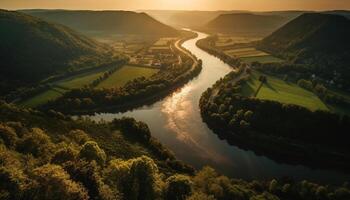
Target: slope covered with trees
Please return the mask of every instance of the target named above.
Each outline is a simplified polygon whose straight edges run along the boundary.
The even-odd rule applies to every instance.
[[[245,71],[241,69],[239,72],[232,72],[219,81],[211,88],[204,92],[200,100],[200,107],[203,120],[220,136],[232,143],[264,154],[278,160],[285,162],[298,164],[303,163],[314,167],[342,169],[346,171],[349,167],[350,156],[347,156],[350,150],[346,141],[350,140],[348,135],[350,124],[349,116],[342,116],[326,111],[319,110],[313,111],[297,105],[281,103],[277,101],[268,100],[245,96],[247,88],[252,89],[245,86],[253,74],[248,69],[247,75],[242,77]],[[257,93],[264,83],[271,88],[270,81],[266,76],[262,76],[258,79],[261,83]]]
[[[94,35],[99,33],[114,34],[128,34],[145,35],[168,36],[173,36],[179,33],[173,28],[159,22],[148,15],[144,13],[139,13],[128,11],[78,11],[56,10],[25,10],[21,12],[24,12],[34,16],[50,21],[62,24],[81,32],[90,35]]]
[[[190,167],[175,159],[173,155],[151,136],[147,125],[129,118],[117,119],[110,123],[98,123],[85,119],[72,120],[68,117],[54,111],[44,113],[33,110],[25,110],[0,102],[0,199],[48,199],[85,200],[89,199],[110,200],[151,200],[155,199],[174,200],[222,200],[229,199],[252,200],[268,199],[275,200],[306,200],[310,199],[341,200],[350,199],[350,190],[347,184],[338,186],[332,185],[326,186],[305,181],[299,182],[287,178],[262,181],[245,181],[222,176],[213,169],[208,167],[196,172]]]
[[[0,68],[1,87],[0,93],[7,92],[10,88],[15,88],[25,83],[30,84],[35,83],[52,75],[94,67],[101,65],[110,64],[121,59],[118,55],[114,55],[110,50],[110,48],[86,37],[64,26],[56,24],[49,23],[38,18],[21,13],[12,11],[0,10],[0,25],[1,29],[0,34],[0,57],[1,61]]]
[[[204,25],[203,29],[213,32],[222,33],[232,33],[230,34],[237,33],[235,34],[244,33],[267,34],[271,33],[279,28],[287,22],[290,18],[283,17],[276,15],[262,15],[246,13],[236,13],[232,14],[223,14],[211,21],[205,26]]]
[[[262,49],[284,58],[292,63],[305,65],[308,70],[324,79],[328,81],[333,81],[344,88],[349,88],[350,72],[349,63],[350,65],[350,46],[348,45],[350,42],[350,20],[342,16],[337,15],[314,13],[307,13],[309,14],[304,14],[287,24],[263,40],[258,46]]]

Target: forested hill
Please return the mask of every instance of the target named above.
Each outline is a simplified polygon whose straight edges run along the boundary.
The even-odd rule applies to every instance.
[[[273,51],[304,51],[304,53],[310,54],[318,52],[332,53],[333,54],[350,50],[350,46],[348,45],[350,41],[349,34],[350,36],[350,21],[343,16],[327,14],[309,13],[308,14],[304,14],[287,24],[263,40],[262,44]]]
[[[329,79],[333,76],[335,71],[342,76],[341,78],[345,80],[350,80],[350,71],[349,67],[350,61],[350,37],[350,20],[343,16],[330,14],[308,13],[309,14],[304,14],[287,24],[263,40],[259,46],[264,50],[280,56],[295,63],[301,63],[311,65],[314,70],[317,74],[321,74]]]
[[[213,20],[208,23],[204,28],[210,31],[218,32],[223,33],[244,33],[248,32],[261,33],[271,33],[279,28],[285,24],[290,19],[275,15],[261,15],[246,13],[237,13],[235,14],[224,14],[219,16]]]
[[[198,171],[176,159],[173,154],[155,139],[151,134],[147,125],[130,118],[114,119],[111,123],[97,122],[84,118],[73,120],[69,117],[52,110],[45,113],[30,109],[21,109],[14,106],[0,101],[0,199],[30,199],[39,200],[43,199],[58,200],[154,200],[224,200],[228,199],[251,200],[308,200],[312,199],[333,200],[344,200],[350,198],[350,188],[344,182],[343,186],[329,185],[321,185],[306,181],[299,182],[288,178],[275,179],[264,181],[255,180],[250,182],[237,179],[231,179],[218,173],[214,169],[206,167]]]
[[[64,26],[47,22],[35,17],[25,14],[19,12],[0,10],[0,58],[1,62],[0,67],[0,88],[7,88],[12,85],[3,82],[6,80],[27,83],[34,83],[57,73],[76,70],[83,68],[94,66],[94,62],[101,63],[95,59],[101,60],[104,57],[108,58],[110,48],[86,37]]]
[[[62,24],[81,32],[87,34],[92,35],[96,33],[126,34],[146,35],[169,36],[173,36],[179,34],[176,30],[171,27],[164,24],[154,19],[148,15],[144,13],[139,13],[128,11],[78,11],[56,10],[23,10],[22,12],[54,22]]]

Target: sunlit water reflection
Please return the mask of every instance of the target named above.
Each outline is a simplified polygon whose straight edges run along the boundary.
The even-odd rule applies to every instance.
[[[138,120],[146,122],[150,128],[153,136],[174,152],[178,159],[182,160],[198,168],[209,165],[215,168],[226,175],[237,178],[250,179],[256,178],[261,179],[268,179],[275,177],[289,176],[298,179],[308,179],[323,182],[340,182],[350,180],[349,175],[346,175],[331,171],[309,169],[303,166],[296,166],[278,163],[263,156],[259,156],[251,151],[246,151],[234,146],[230,145],[225,141],[219,139],[202,121],[198,105],[201,94],[218,80],[233,69],[218,59],[201,50],[195,45],[196,41],[207,36],[199,32],[199,37],[188,41],[183,44],[183,47],[189,50],[200,59],[203,61],[203,69],[200,75],[180,89],[162,100],[150,106],[146,106],[124,113],[104,113],[96,114],[90,117],[95,120],[102,120],[108,121],[124,116],[133,117]]]

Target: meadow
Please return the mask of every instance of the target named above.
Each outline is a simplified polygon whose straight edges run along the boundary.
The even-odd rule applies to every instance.
[[[61,80],[53,83],[51,88],[31,98],[26,100],[19,104],[20,106],[33,108],[42,105],[46,103],[50,100],[56,99],[61,96],[66,92],[72,89],[76,89],[81,88],[88,85],[100,77],[104,75],[104,73],[111,69],[111,67],[105,68],[96,70],[91,72],[80,74],[67,78]],[[97,88],[102,88],[104,87],[109,88],[117,86],[122,86],[128,81],[141,76],[148,77],[159,71],[155,69],[136,67],[125,66],[118,70],[114,73],[106,80],[101,83]]]
[[[270,55],[266,53],[255,49],[256,48],[249,47],[251,48],[242,48],[229,50],[225,51],[226,54],[232,57],[236,57],[240,58],[249,57],[263,56]]]
[[[61,87],[69,89],[74,89],[81,88],[91,83],[95,80],[104,75],[104,73],[108,71],[108,69],[104,69],[106,70],[100,70],[89,73],[86,73],[70,77],[57,82],[55,84]]]
[[[277,101],[282,103],[299,105],[310,109],[311,110],[329,110],[329,108],[313,93],[304,89],[293,83],[287,82],[276,77],[264,74],[257,72],[252,72],[250,78],[242,87],[242,94],[246,96],[254,96],[261,82],[259,80],[260,75],[263,75],[267,77],[267,83],[263,84],[262,88],[259,91],[256,97],[260,99],[263,99]]]
[[[239,58],[244,62],[250,64],[254,62],[267,63],[283,62],[285,61],[281,59],[273,56],[271,55],[265,55],[263,56],[257,56],[245,57]]]
[[[249,47],[245,48],[242,48],[232,49],[224,51],[224,53],[232,57],[237,58],[246,63],[250,64],[254,62],[267,63],[279,62],[283,62],[283,60],[273,56],[265,52],[258,50],[253,47]]]
[[[63,94],[68,91],[61,88],[55,87],[52,88],[31,98],[19,104],[19,106],[23,107],[27,107],[32,108],[39,106],[46,103],[50,100],[55,99],[63,95]]]
[[[151,76],[159,71],[158,69],[147,68],[143,67],[133,66],[126,65],[112,74],[109,78],[102,82],[96,87],[99,88],[106,88],[121,87],[123,86],[129,81],[139,77],[143,77],[147,78]]]
[[[261,38],[262,37],[250,36],[238,36],[224,35],[220,35],[218,38],[218,39],[215,44],[218,47],[224,47],[233,45],[238,44],[244,43],[248,43],[260,40]]]
[[[160,38],[160,39],[156,41],[153,45],[154,46],[168,46],[169,42],[176,40],[176,38]]]

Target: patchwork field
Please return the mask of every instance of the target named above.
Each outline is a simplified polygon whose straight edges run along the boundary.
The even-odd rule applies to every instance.
[[[281,59],[273,56],[271,55],[265,55],[263,56],[257,56],[245,57],[239,58],[244,62],[250,64],[254,62],[267,63],[283,62],[285,61]]]
[[[57,85],[64,88],[71,89],[81,88],[91,83],[95,80],[102,76],[104,76],[102,75],[110,69],[104,69],[106,70],[97,71],[89,73],[82,74],[70,77],[66,79],[64,79],[58,82],[56,82],[56,86]]]
[[[233,45],[243,43],[251,43],[249,42],[257,41],[261,39],[261,37],[256,37],[254,36],[248,37],[234,36],[220,35],[217,40],[215,45],[218,47],[224,47]]]
[[[54,87],[42,93],[37,95],[32,98],[25,101],[19,104],[22,107],[27,107],[32,108],[46,103],[50,100],[56,99],[57,98],[63,95],[63,94],[68,91],[61,88]]]
[[[41,93],[31,98],[26,100],[19,104],[20,106],[27,107],[36,107],[43,104],[47,103],[49,100],[53,100],[61,96],[66,92],[72,89],[82,88],[83,87],[91,83],[95,80],[102,76],[107,71],[111,69],[112,67],[108,68],[99,69],[95,71],[85,73],[66,78],[56,82],[52,83],[52,87],[48,90]]]
[[[156,41],[153,45],[154,46],[166,46],[170,43],[169,42],[176,40],[176,38],[160,38],[160,39]]]
[[[267,77],[267,83],[263,84],[262,88],[261,88],[256,97],[261,99],[272,100],[288,104],[293,104],[309,108],[311,110],[329,110],[327,106],[313,93],[304,89],[293,83],[286,82],[276,77],[271,76],[263,74]],[[242,94],[246,96],[254,96],[257,90],[260,85],[259,77],[262,73],[253,72],[249,80],[242,88]]]
[[[129,66],[127,65],[118,70],[109,77],[109,78],[98,85],[97,88],[106,88],[121,87],[127,83],[129,81],[139,77],[149,77],[158,72],[160,70],[149,68],[133,66]]]
[[[225,51],[226,54],[232,57],[244,58],[245,57],[252,57],[263,56],[270,55],[266,53],[255,49],[256,48],[241,48],[239,49],[234,49]]]
[[[226,54],[232,57],[238,58],[242,60],[244,62],[250,64],[254,62],[267,63],[279,62],[283,62],[283,60],[275,57],[267,53],[256,49],[252,47],[248,47],[250,48],[241,48],[228,50],[224,51],[225,53]]]
[[[150,50],[167,50],[170,48],[167,46],[154,46],[150,47]]]

